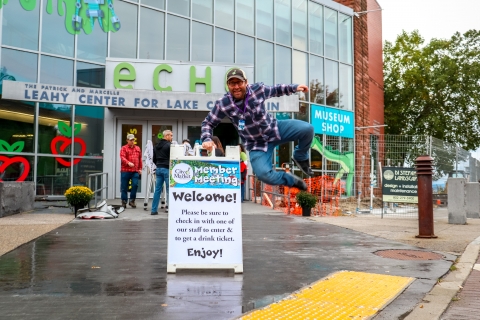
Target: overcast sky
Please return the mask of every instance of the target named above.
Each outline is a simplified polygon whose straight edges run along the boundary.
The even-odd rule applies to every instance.
[[[394,41],[398,35],[404,30],[408,32],[418,29],[421,36],[425,39],[427,43],[433,38],[450,38],[456,31],[463,33],[471,29],[480,29],[480,0],[377,0],[382,8],[382,30],[383,40]],[[473,152],[473,155],[476,159],[480,159],[480,149]]]
[[[408,32],[418,29],[423,38],[428,42],[433,38],[449,38],[457,31],[463,33],[468,30],[473,29],[480,29],[480,0],[377,0],[382,8],[383,40],[394,41],[403,29]]]

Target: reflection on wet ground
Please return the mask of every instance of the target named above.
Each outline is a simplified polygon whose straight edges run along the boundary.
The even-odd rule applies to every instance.
[[[0,257],[0,307],[2,319],[230,319],[252,309],[264,306],[281,299],[290,293],[335,271],[350,270],[424,278],[424,289],[416,288],[417,296],[422,296],[449,267],[451,263],[445,260],[431,261],[402,261],[377,257],[373,251],[389,249],[412,249],[413,247],[342,228],[310,221],[299,217],[256,215],[243,215],[244,259],[244,274],[238,275],[225,271],[166,273],[167,257],[167,219],[135,221],[111,221],[107,222],[75,221],[57,229],[7,254]]]

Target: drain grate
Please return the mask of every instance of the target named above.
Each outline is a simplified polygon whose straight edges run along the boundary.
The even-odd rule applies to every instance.
[[[440,260],[444,258],[443,255],[435,253],[416,250],[381,250],[383,251],[378,251],[373,254],[375,254],[382,257],[400,260]]]

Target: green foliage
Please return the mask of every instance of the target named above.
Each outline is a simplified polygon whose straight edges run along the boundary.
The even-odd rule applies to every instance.
[[[310,193],[304,191],[300,191],[300,192],[296,194],[296,198],[297,202],[301,207],[310,208],[314,208],[316,205],[318,200],[316,196]]]
[[[411,33],[404,32],[397,37],[395,43],[386,41],[384,47],[384,73],[385,113],[386,133],[405,135],[429,135],[447,142],[459,144],[463,149],[472,150],[480,146],[479,112],[480,98],[480,31],[471,30],[463,34],[457,32],[449,39],[432,39],[428,45],[416,30]]]

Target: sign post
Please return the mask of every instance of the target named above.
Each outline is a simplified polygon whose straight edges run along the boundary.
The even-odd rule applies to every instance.
[[[238,146],[227,146],[225,158],[212,156],[202,157],[197,146],[194,156],[184,156],[184,149],[182,145],[171,146],[170,171],[168,238],[167,273],[176,273],[176,269],[234,269],[235,273],[243,273],[242,229],[241,204],[240,152]]]

